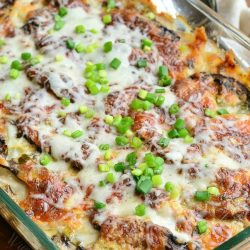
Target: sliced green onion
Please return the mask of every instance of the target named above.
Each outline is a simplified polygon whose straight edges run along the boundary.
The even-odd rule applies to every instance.
[[[104,154],[104,158],[107,162],[108,161],[112,158],[112,154],[111,150],[107,150]]]
[[[175,123],[174,126],[175,128],[179,130],[180,129],[185,128],[186,125],[184,120],[180,118],[178,118]]]
[[[162,93],[165,93],[166,92],[165,89],[157,89],[156,88],[155,93],[160,93],[158,94]]]
[[[109,125],[111,125],[113,123],[114,119],[114,117],[110,115],[106,115],[104,119],[105,123]]]
[[[77,53],[81,53],[85,51],[85,46],[82,44],[78,44],[75,46],[75,50]]]
[[[206,232],[208,229],[207,222],[205,221],[199,221],[197,225],[197,230],[199,234],[201,234],[206,233]]]
[[[185,128],[180,129],[178,130],[179,136],[179,137],[184,138],[189,135],[189,133],[187,129]]]
[[[77,25],[75,28],[75,33],[78,34],[84,34],[86,31],[86,29],[84,25]]]
[[[0,56],[0,64],[7,64],[8,62],[8,57],[6,56]]]
[[[133,137],[131,141],[130,146],[134,148],[140,148],[142,146],[142,142],[140,138],[136,137]]]
[[[83,135],[83,131],[79,130],[74,131],[71,135],[71,137],[75,139],[81,137]]]
[[[126,167],[125,163],[121,162],[120,162],[114,165],[114,167],[115,171],[118,172],[124,172],[124,171]]]
[[[131,172],[133,176],[141,176],[143,172],[142,170],[137,168],[138,169],[133,169]]]
[[[64,27],[65,23],[63,20],[59,20],[57,21],[56,21],[53,28],[55,31],[59,31],[60,30]]]
[[[11,101],[11,96],[8,92],[5,96],[5,100],[8,102]]]
[[[21,54],[21,59],[26,61],[31,59],[32,57],[31,53],[27,52],[25,52]]]
[[[155,14],[152,12],[148,12],[150,13],[146,13],[148,14],[146,15],[150,20],[154,20],[155,18]]]
[[[73,50],[75,47],[75,42],[71,39],[69,39],[65,41],[66,45],[67,48],[71,50]]]
[[[63,61],[64,57],[61,55],[56,55],[55,57],[55,61],[58,62],[59,62]]]
[[[89,86],[88,89],[90,93],[90,94],[95,95],[97,95],[100,91],[100,90],[97,84],[93,84]]]
[[[168,132],[168,137],[171,138],[179,138],[179,134],[177,130],[175,129],[173,129]]]
[[[109,15],[104,15],[102,19],[103,23],[106,24],[110,24],[112,21],[112,16],[108,14]]]
[[[107,3],[107,8],[110,9],[114,9],[116,7],[116,3],[115,0],[108,0]]]
[[[0,40],[0,48],[2,48],[5,44],[6,46],[6,44],[5,40],[1,39]]]
[[[84,114],[88,111],[88,107],[83,105],[79,107],[79,110],[80,114]]]
[[[152,177],[154,174],[154,172],[152,168],[145,168],[143,172],[144,176]]]
[[[118,132],[122,134],[125,134],[126,133],[128,129],[130,129],[133,123],[133,119],[130,117],[123,117],[120,121],[120,122],[115,125],[117,129]]]
[[[70,137],[71,137],[72,132],[71,131],[66,129],[66,130],[63,131],[63,135]]]
[[[206,109],[205,110],[205,115],[212,118],[215,118],[217,114],[216,111],[212,110],[208,108]]]
[[[135,215],[140,216],[144,216],[146,213],[146,208],[144,204],[139,204],[141,205],[136,206],[135,211]]]
[[[153,173],[157,175],[162,174],[164,167],[163,165],[159,165],[155,167],[154,166]]]
[[[147,60],[145,59],[139,59],[137,62],[137,67],[139,68],[143,68],[147,67]]]
[[[143,49],[146,47],[150,47],[148,48],[152,47],[153,43],[153,41],[149,39],[143,39],[142,38],[141,43]]]
[[[106,54],[107,53],[109,52],[112,51],[113,45],[112,41],[110,41],[106,42],[103,46],[103,50]]]
[[[166,182],[165,187],[165,191],[167,192],[171,192],[175,187],[175,185],[171,182]]]
[[[95,114],[94,110],[88,109],[84,116],[85,116],[85,118],[89,119],[93,117]]]
[[[98,31],[95,29],[93,28],[89,30],[90,32],[94,34],[98,34]]]
[[[129,153],[126,157],[126,160],[130,166],[131,166],[135,165],[137,160],[137,156],[135,152],[133,152]]]
[[[168,70],[166,66],[163,65],[159,67],[159,71],[158,74],[160,78],[162,78],[168,76]]]
[[[110,166],[108,164],[104,164],[102,163],[98,165],[98,168],[100,172],[109,172],[110,170]]]
[[[210,194],[216,196],[218,196],[220,193],[218,188],[216,187],[208,187],[207,190],[209,193]]]
[[[169,109],[169,113],[172,115],[177,114],[180,110],[180,108],[178,104],[172,104]]]
[[[111,61],[110,66],[110,67],[116,70],[120,67],[121,63],[121,61],[117,58],[115,58]]]
[[[165,97],[161,95],[159,96],[158,97],[155,102],[155,104],[158,108],[159,107],[163,105],[165,101]]]
[[[207,191],[196,191],[196,192],[194,196],[194,197],[196,201],[200,201],[204,202],[209,200],[210,198],[210,193]]]
[[[152,188],[152,182],[150,178],[150,177],[145,176],[141,176],[141,177],[137,183],[136,188],[137,191],[141,193],[146,194],[150,192]]]
[[[141,89],[138,94],[138,97],[144,100],[147,96],[148,94],[149,93],[145,90]]]
[[[229,113],[226,109],[220,109],[216,111],[218,112],[217,113],[220,115],[230,114]]]
[[[21,62],[17,60],[14,60],[11,64],[11,69],[15,69],[20,71],[23,70],[23,66]]]
[[[119,146],[124,146],[128,144],[129,143],[129,139],[127,137],[123,136],[117,136],[115,140],[116,144]]]
[[[112,173],[108,173],[105,180],[109,183],[113,184],[114,183],[116,182],[116,178],[114,174]]]
[[[157,95],[154,93],[148,93],[146,97],[146,100],[149,101],[149,102],[154,104],[155,103],[157,99]]]
[[[99,181],[99,186],[102,187],[106,186],[106,182],[104,181]]]
[[[106,150],[110,149],[110,148],[109,144],[100,144],[99,147],[100,150]]]
[[[61,7],[58,12],[58,15],[61,17],[63,17],[67,15],[68,13],[68,9],[65,7]]]
[[[160,139],[157,144],[162,147],[165,148],[169,145],[170,139],[165,137],[164,137],[160,138]]]
[[[160,86],[166,87],[171,85],[172,83],[172,79],[168,76],[164,77],[163,77],[158,81],[160,82],[158,82]]]
[[[106,206],[106,204],[101,202],[95,201],[94,205],[96,209],[104,209]]]
[[[61,100],[61,104],[65,107],[68,107],[70,104],[70,100],[67,98],[63,97]]]
[[[17,79],[20,75],[20,71],[15,69],[11,69],[9,73],[9,77],[12,79]]]
[[[46,154],[45,154],[41,156],[40,160],[40,164],[44,166],[48,165],[52,160],[50,156]]]
[[[186,137],[185,135],[184,142],[188,144],[193,143],[194,139],[194,138],[189,135],[187,135]]]
[[[152,177],[152,181],[153,187],[159,187],[162,183],[162,179],[160,175],[155,175]]]

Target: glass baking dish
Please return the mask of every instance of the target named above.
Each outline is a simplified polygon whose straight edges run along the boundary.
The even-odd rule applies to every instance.
[[[153,0],[159,11],[165,11],[174,16],[180,15],[184,16],[193,27],[204,26],[210,38],[216,41],[221,48],[226,50],[231,49],[235,52],[236,57],[241,65],[246,68],[250,66],[250,39],[226,22],[218,15],[212,9],[216,10],[216,1],[212,0],[202,0],[212,8],[210,8],[199,0]],[[27,242],[32,248],[38,250],[47,249],[51,250],[58,249],[52,241],[24,212],[8,195],[0,186],[0,213],[6,220]],[[250,249],[250,227],[249,227],[220,246],[215,249],[217,250],[227,250],[234,249],[245,250]]]

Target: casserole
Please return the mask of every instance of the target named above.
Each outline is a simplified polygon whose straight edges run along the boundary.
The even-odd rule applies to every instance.
[[[114,13],[113,19],[120,24],[112,31],[110,16],[106,15],[103,21],[107,27],[106,34],[112,42],[106,39],[103,49],[107,56],[110,63],[108,73],[112,75],[110,82],[111,93],[107,93],[110,89],[106,87],[101,88],[107,95],[105,103],[106,113],[105,117],[101,116],[107,125],[100,124],[100,114],[96,117],[92,112],[94,100],[92,97],[88,101],[88,105],[81,106],[78,102],[90,98],[84,95],[92,94],[97,95],[101,86],[92,82],[101,81],[91,79],[85,82],[87,89],[76,88],[74,82],[79,80],[77,71],[73,71],[75,66],[68,62],[68,58],[76,57],[79,64],[83,63],[78,54],[85,53],[90,55],[88,60],[95,61],[96,65],[86,62],[84,77],[88,80],[89,74],[97,71],[105,78],[107,73],[104,69],[103,63],[95,60],[96,55],[94,51],[99,49],[97,44],[90,40],[84,41],[90,43],[85,49],[85,44],[76,44],[67,38],[67,32],[73,27],[79,22],[78,3],[67,9],[59,9],[59,16],[55,15],[56,11],[53,6],[46,12],[42,14],[39,12],[31,12],[26,23],[22,29],[35,40],[35,45],[46,58],[43,64],[41,57],[30,58],[30,53],[22,53],[22,65],[18,62],[11,64],[10,78],[16,78],[22,69],[19,67],[24,67],[25,74],[38,88],[33,91],[27,88],[25,93],[29,98],[20,103],[14,98],[6,93],[4,106],[10,113],[15,111],[21,105],[22,109],[18,114],[18,119],[9,124],[9,133],[13,132],[15,139],[16,135],[15,128],[16,126],[21,135],[25,137],[35,145],[39,149],[43,151],[43,154],[39,154],[36,149],[31,148],[31,153],[27,156],[26,147],[30,147],[26,141],[21,140],[21,149],[17,148],[18,142],[14,140],[14,148],[10,143],[8,148],[14,156],[7,160],[11,162],[10,166],[5,158],[2,159],[2,165],[11,170],[20,179],[29,186],[28,199],[19,202],[28,215],[35,220],[53,239],[62,249],[65,245],[68,247],[89,247],[96,239],[87,239],[86,234],[90,237],[96,237],[94,232],[87,222],[81,221],[82,212],[78,211],[77,205],[81,206],[83,210],[91,214],[87,217],[91,219],[92,225],[101,229],[101,238],[92,246],[96,249],[103,249],[107,247],[115,249],[125,249],[129,247],[141,249],[145,247],[153,249],[165,247],[181,249],[202,247],[209,249],[217,245],[218,242],[208,242],[205,236],[213,228],[224,231],[224,235],[215,235],[220,238],[219,243],[221,243],[237,232],[231,230],[239,231],[245,227],[243,222],[238,222],[238,216],[245,218],[249,210],[248,209],[245,196],[241,193],[238,198],[242,199],[242,203],[236,203],[240,207],[242,205],[244,209],[238,212],[232,211],[228,205],[237,208],[236,204],[230,203],[223,203],[216,197],[225,197],[228,195],[219,184],[225,182],[227,178],[236,176],[240,179],[247,174],[246,170],[242,170],[238,173],[234,168],[236,162],[230,162],[230,156],[227,160],[231,170],[222,169],[218,172],[213,172],[218,176],[217,183],[212,183],[198,183],[197,186],[193,187],[192,181],[196,180],[199,173],[207,175],[212,173],[212,169],[206,170],[210,164],[215,165],[223,164],[220,162],[204,162],[201,158],[198,162],[202,161],[205,170],[200,170],[200,166],[197,166],[193,159],[183,158],[183,153],[179,149],[186,151],[188,149],[190,154],[199,152],[195,146],[207,139],[205,132],[207,130],[211,131],[217,126],[213,119],[218,119],[221,123],[228,119],[233,125],[229,126],[234,128],[236,122],[240,122],[242,131],[234,131],[240,139],[245,136],[244,131],[248,129],[247,117],[243,113],[240,121],[234,120],[236,118],[232,114],[237,113],[239,108],[238,101],[240,104],[240,112],[247,112],[247,90],[243,86],[239,85],[239,81],[247,86],[250,83],[248,77],[244,70],[235,64],[232,53],[226,53],[225,62],[223,61],[223,53],[216,49],[213,43],[207,40],[206,35],[203,29],[197,29],[194,36],[189,35],[190,27],[183,19],[179,18],[177,23],[174,23],[170,16],[160,16],[160,19],[167,20],[167,28],[161,27],[163,31],[162,37],[166,36],[164,42],[164,47],[160,47],[163,53],[167,53],[166,62],[170,72],[170,76],[160,59],[155,51],[160,48],[154,46],[151,40],[144,38],[145,34],[140,32],[130,22],[133,17],[129,11],[122,15]],[[193,111],[190,114],[189,106],[184,110],[186,104],[195,88],[190,90],[185,88],[193,85],[195,87],[201,81],[212,85],[210,91],[218,91],[214,84],[229,85],[231,90],[223,89],[225,96],[218,96],[220,102],[216,104],[211,101],[208,93],[200,93],[198,87],[197,96],[192,100],[192,104],[199,99],[199,95],[208,95],[208,103],[201,109],[205,114],[199,114],[205,122],[205,127],[196,127],[201,130],[195,132],[195,125],[189,119]],[[163,164],[178,166],[184,163],[187,168],[188,179],[192,180],[190,184],[180,185],[176,183],[179,175],[181,176],[184,169],[180,167],[178,176],[169,169],[164,176],[160,175],[165,172],[161,168]],[[240,141],[238,146],[242,147],[240,151],[236,153],[237,149],[227,141],[225,145],[229,148],[231,154],[242,164],[247,164],[248,158],[248,142],[245,143]],[[100,176],[91,169],[86,170],[86,164],[90,154],[99,151],[95,142],[96,137],[103,127],[105,131],[98,142],[101,146],[100,151],[104,151],[93,157],[98,159],[98,165]],[[185,41],[183,47],[179,48],[184,56],[188,57],[191,50],[197,62],[191,57],[188,61],[188,66],[179,64],[178,59],[178,52],[175,46],[179,39],[178,35],[169,28],[174,28],[175,24],[178,32],[182,33]],[[192,200],[189,198],[195,196],[196,202],[194,211],[198,211],[198,217],[192,213],[185,215],[182,205],[177,202],[183,195],[187,195],[188,199],[185,199],[185,204]],[[126,67],[131,64],[124,58],[120,60],[124,53],[130,51],[126,44],[127,39],[132,43],[137,44],[132,48],[137,48],[131,60],[133,63],[133,71],[126,71]],[[158,124],[154,119],[150,110],[157,110],[156,115],[162,116],[164,120],[168,119],[168,126],[164,127],[167,132],[168,137],[160,133],[162,138],[158,138],[158,131],[162,130],[162,123]],[[168,93],[165,101],[162,95],[166,88],[162,88],[154,93],[151,85],[140,85],[146,78],[148,82],[153,82],[157,81],[156,77],[160,77],[159,85],[164,85],[167,89]],[[83,135],[82,131],[78,125],[79,116],[90,120],[90,125],[87,123],[86,130],[89,141],[83,143],[80,139]],[[207,220],[208,222],[201,220],[202,214],[220,219],[219,217],[228,216],[227,220],[233,218],[233,226],[228,223],[223,221],[223,226],[217,226],[216,221]],[[93,39],[98,38],[98,30],[102,29],[103,24],[95,20],[95,27],[87,30],[88,35],[85,39]],[[208,43],[208,52],[205,56],[209,57],[208,63],[196,53],[206,43]],[[217,107],[223,106],[224,98],[229,98],[230,102],[237,103],[234,105],[229,105],[231,116],[225,113],[229,111],[221,110]],[[54,119],[54,113],[50,116],[54,108],[58,109],[56,115],[56,119],[62,120],[64,125],[63,128],[57,126],[55,131],[51,131],[52,124],[59,121]],[[73,169],[65,171],[68,174],[61,179],[61,176],[53,173],[65,168],[65,162],[68,162]],[[123,199],[126,193],[133,193],[134,189],[142,196],[133,196],[121,203],[116,204],[116,199]],[[224,72],[227,76],[216,74],[212,70],[222,63],[226,65]],[[128,85],[127,79],[134,81],[134,74],[137,74],[139,89],[137,85],[131,89],[125,87]],[[156,232],[156,234],[148,232],[149,241],[144,239],[145,235],[137,235],[141,228],[149,229]],[[210,203],[219,204],[219,210],[215,211],[215,215],[207,209],[211,209],[211,204],[207,203],[203,203],[204,199],[209,200]],[[83,229],[89,228],[83,233],[77,236],[77,229],[72,236],[72,228],[80,226],[85,223]],[[112,43],[116,43],[118,55],[109,58],[108,52],[112,51]],[[9,187],[8,182],[4,188],[11,195],[12,191],[19,194],[26,191],[18,188],[18,192]],[[94,12],[83,21],[89,26],[93,25],[92,19],[95,14]],[[85,27],[78,25],[75,31],[77,35],[86,33]],[[129,235],[123,235],[124,227],[130,227],[136,234],[130,235],[131,231],[127,232]],[[125,151],[126,158],[122,155],[119,163],[114,155],[119,154],[119,151]],[[160,46],[162,42],[157,40],[162,38],[153,33],[150,35],[155,39],[155,43]],[[161,206],[167,201],[169,206],[180,207],[180,209],[174,209],[169,212],[167,206]],[[116,82],[122,82],[125,86],[124,92],[119,94],[120,89]],[[120,210],[123,206],[126,211],[122,211],[123,217],[119,218],[112,217],[112,215],[120,214]],[[121,19],[129,23],[129,32],[126,27],[119,23]],[[81,152],[85,154],[86,159],[82,159],[79,155],[79,144],[82,145]],[[102,188],[95,190],[97,185],[96,179],[101,177],[105,179],[100,179],[100,184]],[[171,98],[175,100],[176,97],[172,95],[172,91],[182,99],[178,101],[178,105]],[[200,234],[204,238],[200,246],[193,237],[200,239]],[[202,137],[195,137],[198,143],[193,143],[193,139],[190,135],[197,134]],[[110,126],[112,133],[119,134],[114,138],[109,136]],[[107,142],[114,147],[114,152],[108,150]],[[228,123],[226,122],[221,125],[226,132],[228,128]],[[139,19],[135,26],[145,25],[142,20]],[[41,114],[46,114],[44,120],[43,124],[40,124]],[[222,158],[226,157],[219,151],[213,151],[211,157],[215,154],[222,154]],[[111,189],[113,193],[110,197],[105,197],[105,192],[110,192]],[[127,116],[128,108],[125,104],[130,105],[131,111],[130,116]],[[243,189],[247,188],[245,183],[249,182],[247,180],[240,184]],[[64,219],[64,210],[70,211],[66,213],[70,220]],[[139,8],[139,11],[144,10],[139,3],[136,7],[131,4],[134,8]],[[52,26],[50,10],[55,16],[55,24],[52,19]],[[157,71],[159,66],[159,72],[155,75],[150,75],[150,71]],[[149,11],[147,18],[154,19],[155,17]],[[61,99],[61,103],[54,100],[51,95]],[[142,155],[141,150],[144,152],[153,151],[153,153]],[[39,167],[33,169],[32,164],[38,163]],[[179,83],[173,82],[171,89],[167,86],[171,84],[171,79]],[[169,215],[173,212],[179,213],[181,213],[172,217]],[[166,177],[169,173],[171,177],[166,184]],[[147,216],[141,219],[134,216],[134,208],[136,216]],[[177,114],[180,107],[182,112],[179,118]],[[194,188],[190,194],[186,187]],[[75,110],[74,102],[77,103],[79,110]],[[155,211],[159,212],[165,214],[162,218]],[[219,117],[215,118],[215,112],[217,108]],[[153,225],[147,219],[147,218],[155,220]],[[29,41],[24,41],[24,45],[26,44],[29,49]],[[55,62],[51,63],[51,55],[53,55]],[[130,146],[124,149],[123,147],[127,145],[130,139]],[[149,63],[156,68],[151,68],[146,64]],[[223,140],[226,140],[227,134],[223,134]],[[157,139],[157,146],[151,139]],[[16,156],[19,150],[24,154]],[[106,205],[111,207],[107,210],[103,209]],[[178,216],[181,216],[176,230]],[[64,24],[67,28],[62,35]],[[192,233],[187,232],[190,225]],[[51,217],[57,222],[52,224]],[[100,110],[103,103],[99,104],[97,103]],[[148,112],[141,112],[141,109],[146,109]],[[117,116],[116,114],[122,114],[124,118]],[[109,162],[112,158],[115,162],[114,164]],[[196,115],[193,119],[198,119],[198,124],[200,121]],[[135,239],[139,237],[136,243],[131,239]],[[116,32],[121,30],[124,32],[116,34]],[[135,98],[139,91],[139,99]],[[4,31],[12,32],[11,28]],[[58,54],[54,55],[55,47]],[[151,177],[150,171],[153,171],[153,177]],[[236,180],[234,185],[240,185]],[[79,204],[79,199],[85,202]],[[209,69],[211,74],[205,73]],[[78,180],[78,173],[82,177]],[[68,202],[64,205],[64,198]],[[131,199],[135,199],[134,200],[131,207]],[[170,229],[170,233],[163,225]],[[232,66],[235,70],[229,71]],[[3,119],[3,128],[6,125]],[[206,185],[207,190],[204,190],[204,184]],[[225,186],[224,189],[229,189],[229,186]],[[196,45],[191,47],[193,41]],[[65,45],[67,49],[64,56]],[[118,71],[121,64],[122,70]],[[214,143],[209,137],[209,142]],[[48,154],[53,155],[53,160]],[[193,200],[188,207],[193,205]],[[67,75],[71,71],[75,73]],[[120,171],[124,172],[120,177]],[[126,218],[130,214],[132,218]],[[157,27],[153,26],[158,33]],[[142,57],[139,61],[138,55]],[[134,179],[130,178],[132,173]],[[115,141],[116,145],[110,142]],[[191,235],[192,240],[188,241]],[[13,42],[15,38],[9,40]],[[66,60],[66,65],[62,62]],[[106,83],[106,78],[102,80]],[[66,85],[66,89],[61,88]],[[114,118],[117,123],[113,123]],[[174,183],[169,181],[174,179]],[[85,193],[86,197],[81,197]],[[17,201],[19,197],[14,197]],[[125,238],[120,238],[122,234]],[[61,17],[66,16],[65,20]],[[116,183],[115,178],[119,179]],[[43,208],[41,213],[40,206]],[[129,4],[127,9],[131,8]],[[145,26],[150,29],[151,26]],[[77,40],[76,35],[73,38]],[[125,45],[123,38],[125,36]],[[63,45],[63,51],[60,50]],[[202,70],[199,68],[202,64]],[[154,25],[153,19],[151,24]],[[147,20],[146,24],[150,25]],[[181,74],[184,72],[185,77]],[[18,162],[14,161],[19,158]],[[111,38],[115,35],[115,39]],[[190,43],[190,47],[186,45]],[[145,67],[148,71],[144,71]],[[237,95],[235,93],[232,89],[236,91]],[[157,129],[153,129],[155,125]],[[215,140],[217,144],[219,140]],[[91,199],[87,199],[89,195]],[[111,200],[115,197],[115,201]],[[69,216],[69,212],[73,215]],[[165,217],[169,219],[163,220]],[[174,236],[178,236],[177,240]],[[63,73],[58,74],[58,71]],[[203,101],[204,96],[200,101]],[[199,154],[194,156],[199,157]],[[154,185],[153,190],[151,185]],[[113,166],[115,171],[112,170]],[[164,187],[162,183],[164,181]]]

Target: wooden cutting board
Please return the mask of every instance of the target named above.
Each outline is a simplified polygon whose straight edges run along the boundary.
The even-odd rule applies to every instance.
[[[17,233],[8,225],[2,217],[0,217],[0,249],[3,250],[31,250],[31,249]]]

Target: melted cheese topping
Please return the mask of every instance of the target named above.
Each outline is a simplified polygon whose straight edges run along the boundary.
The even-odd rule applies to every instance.
[[[88,62],[105,64],[110,92],[117,95],[110,114],[119,114],[123,105],[128,106],[133,99],[126,103],[130,98],[126,91],[129,87],[133,88],[136,95],[141,87],[153,93],[158,87],[158,69],[164,62],[164,57],[158,50],[157,46],[153,46],[148,64],[148,70],[136,67],[137,59],[130,59],[135,50],[141,48],[141,41],[145,38],[149,39],[148,35],[138,27],[131,29],[122,19],[111,25],[104,25],[102,21],[102,10],[98,7],[92,7],[87,10],[80,6],[68,7],[68,13],[63,19],[65,23],[64,27],[58,31],[53,31],[55,10],[44,15],[36,16],[37,22],[41,24],[49,20],[47,24],[38,26],[35,36],[23,34],[20,24],[16,25],[14,38],[6,38],[6,44],[0,51],[0,56],[8,56],[8,63],[0,66],[0,98],[4,104],[12,113],[9,120],[7,142],[9,151],[8,160],[17,159],[23,154],[35,154],[37,160],[41,156],[22,138],[17,139],[17,132],[10,120],[23,118],[21,124],[23,135],[30,138],[30,131],[36,131],[40,147],[44,153],[49,153],[53,159],[46,167],[50,172],[60,175],[65,183],[72,189],[72,195],[65,201],[64,195],[55,201],[45,193],[38,193],[32,194],[31,199],[42,200],[58,209],[64,209],[70,212],[83,206],[90,186],[94,186],[88,198],[90,200],[106,203],[106,209],[95,216],[95,220],[102,224],[110,216],[134,216],[136,206],[144,202],[141,196],[135,193],[136,183],[128,169],[124,173],[116,172],[113,167],[117,162],[126,162],[126,156],[134,150],[130,147],[117,147],[115,140],[118,135],[115,128],[104,123],[104,119],[107,114],[107,94],[90,95],[85,86],[84,71]],[[145,145],[137,151],[137,160],[136,167],[143,162],[144,154],[155,146],[161,137],[165,137],[168,130],[174,125],[176,118],[169,115],[169,107],[178,102],[182,103],[178,117],[184,119],[189,126],[195,128],[193,144],[200,145],[199,150],[191,150],[191,145],[187,143],[181,138],[172,139],[163,154],[165,161],[163,165],[162,184],[156,187],[164,191],[165,182],[172,181],[181,191],[177,199],[173,201],[168,197],[159,208],[148,206],[145,218],[158,225],[165,227],[181,240],[186,241],[192,240],[192,236],[186,232],[181,232],[176,225],[179,214],[185,214],[185,200],[193,201],[195,191],[206,190],[214,181],[218,169],[223,168],[234,170],[243,169],[249,170],[249,152],[250,148],[248,143],[240,147],[232,142],[232,138],[225,137],[221,140],[214,139],[216,133],[227,129],[236,133],[237,127],[236,122],[230,121],[223,117],[219,118],[215,128],[211,129],[214,125],[210,118],[204,118],[204,123],[200,123],[196,118],[200,115],[200,106],[201,96],[193,95],[185,104],[176,94],[171,87],[165,87],[165,101],[160,110],[164,115],[164,125],[157,122],[153,127],[150,122],[144,121],[143,125],[137,133],[142,134],[148,131],[154,131],[155,135],[149,140],[145,139]],[[20,52],[28,51],[34,56],[40,56],[41,62],[29,68],[35,73],[35,77],[27,77],[27,69],[20,72],[20,77],[14,80],[9,78],[10,65],[13,60],[20,60]],[[96,241],[95,232],[88,223],[84,221],[87,226],[77,228],[69,238],[74,242],[79,240],[84,247]],[[82,44],[86,47],[95,44],[96,48],[90,53],[78,53],[74,50],[70,51],[65,44],[65,38],[71,38],[77,44]],[[107,173],[98,171],[99,163],[111,165],[110,171],[116,180],[116,185],[107,184],[103,187],[99,185],[100,181],[105,180]],[[112,154],[111,162],[105,161],[103,156],[104,152],[99,149],[100,144],[109,144]],[[94,118],[89,119],[78,112],[80,106],[85,106],[94,111]],[[115,58],[119,58],[121,65],[116,71],[107,65]],[[103,53],[103,44],[109,41],[113,42],[113,50],[109,53]],[[72,132],[79,130],[84,132],[82,136],[75,138],[65,135],[65,130]],[[74,32],[75,27],[83,23],[87,31],[80,35]],[[156,108],[145,112],[159,120],[161,116]],[[71,99],[71,104],[65,108],[61,103],[62,97]],[[82,167],[72,174],[72,163],[76,163]],[[205,50],[210,53],[214,52],[213,44],[207,44]],[[196,169],[196,173],[191,178],[190,169]],[[48,231],[47,223],[39,222]],[[6,180],[1,179],[2,186],[6,185]],[[66,116],[60,116],[58,112],[64,112]],[[130,185],[122,184],[129,179]],[[43,168],[38,162],[36,168]],[[39,43],[45,45],[37,49]],[[60,230],[65,234],[65,226]],[[62,60],[55,60],[59,55]],[[10,100],[6,100],[7,95]]]

